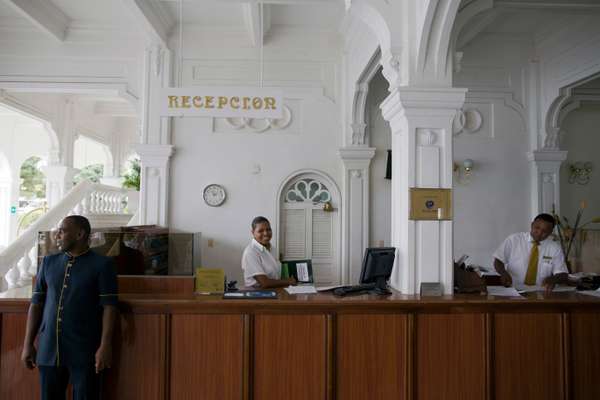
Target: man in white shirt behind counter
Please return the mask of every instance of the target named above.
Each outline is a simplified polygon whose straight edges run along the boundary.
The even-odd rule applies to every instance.
[[[549,237],[555,226],[555,219],[550,214],[540,214],[532,221],[530,232],[522,232],[513,234],[506,238],[493,255],[495,268],[501,277],[501,281],[504,286],[519,285],[536,285],[543,286],[550,292],[556,284],[568,283],[568,271],[566,267],[563,253],[560,245]]]

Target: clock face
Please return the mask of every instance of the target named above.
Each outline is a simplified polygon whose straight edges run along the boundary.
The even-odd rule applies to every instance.
[[[212,184],[207,186],[206,186],[203,192],[203,197],[206,204],[210,206],[215,207],[219,206],[223,204],[226,198],[226,194],[224,188],[217,184]]]

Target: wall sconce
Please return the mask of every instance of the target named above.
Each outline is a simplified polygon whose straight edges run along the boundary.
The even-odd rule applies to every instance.
[[[458,182],[466,184],[470,182],[471,177],[474,166],[474,161],[471,159],[465,159],[460,165],[456,162],[453,163],[453,171],[457,176]]]
[[[335,210],[334,209],[331,202],[330,201],[326,201],[328,202],[323,203],[323,211],[327,212],[331,212]]]
[[[582,185],[586,185],[590,180],[593,167],[591,162],[575,162],[575,163],[568,165],[569,173],[568,182],[572,184],[575,183]]]

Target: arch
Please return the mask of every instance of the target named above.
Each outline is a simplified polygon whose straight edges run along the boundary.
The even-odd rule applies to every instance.
[[[327,174],[321,171],[313,169],[302,169],[292,173],[285,178],[280,185],[277,192],[276,203],[276,218],[275,225],[277,228],[277,235],[275,238],[275,244],[278,249],[282,250],[282,243],[283,231],[281,228],[283,217],[283,200],[287,189],[292,185],[301,179],[310,178],[318,180],[324,184],[331,196],[331,202],[335,212],[331,214],[333,216],[332,225],[332,234],[334,234],[332,245],[334,253],[332,259],[332,266],[334,274],[331,278],[336,282],[342,282],[341,253],[341,235],[342,231],[341,226],[341,193],[338,186],[332,178]]]
[[[47,133],[50,143],[50,148],[48,154],[48,164],[57,164],[60,160],[60,142],[58,136],[52,124],[51,117],[36,108],[21,102],[4,93],[0,93],[0,104],[4,107],[41,123],[44,131]]]
[[[366,116],[367,98],[368,96],[369,84],[375,75],[381,68],[381,52],[380,48],[377,48],[365,67],[358,79],[355,86],[355,90],[353,98],[352,115],[352,145],[368,145],[368,141],[366,135],[366,129],[367,125]]]
[[[561,123],[568,114],[580,106],[581,101],[585,100],[589,96],[577,94],[575,89],[579,86],[584,84],[592,80],[600,78],[600,71],[564,87],[559,90],[559,95],[550,103],[544,119],[545,137],[543,142],[542,149],[547,150],[558,150],[560,146]],[[597,101],[597,96],[592,96]]]

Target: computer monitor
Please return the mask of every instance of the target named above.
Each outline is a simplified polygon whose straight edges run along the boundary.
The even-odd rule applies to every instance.
[[[383,247],[379,248],[367,248],[364,257],[361,271],[360,280],[361,284],[375,283],[376,285],[375,292],[379,294],[388,294],[392,293],[387,288],[387,282],[391,275],[394,263],[396,249],[393,247]]]

